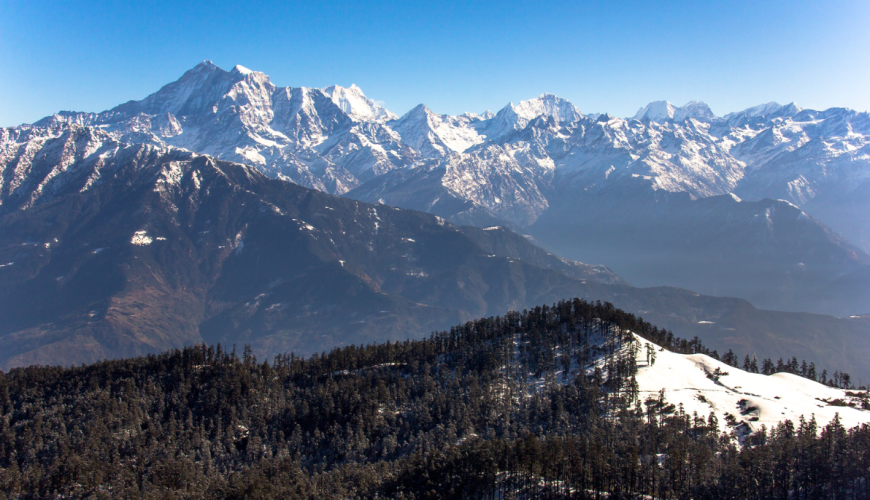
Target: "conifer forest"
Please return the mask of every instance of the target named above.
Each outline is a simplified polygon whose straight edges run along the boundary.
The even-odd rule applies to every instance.
[[[813,419],[784,423],[738,440],[729,425],[712,415],[689,414],[669,403],[666,394],[640,395],[636,389],[637,358],[656,354],[640,352],[638,336],[676,353],[704,353],[754,372],[786,371],[855,391],[848,374],[822,375],[816,366],[795,360],[754,360],[734,353],[712,353],[697,339],[681,339],[607,303],[574,300],[478,320],[418,340],[345,347],[305,358],[290,354],[258,361],[247,348],[198,345],[148,356],[79,366],[18,368],[0,375],[0,499],[99,498],[270,498],[305,499],[374,498],[430,499],[441,498],[518,499],[654,498],[799,499],[870,498],[870,425],[847,429],[836,419],[823,427]]]

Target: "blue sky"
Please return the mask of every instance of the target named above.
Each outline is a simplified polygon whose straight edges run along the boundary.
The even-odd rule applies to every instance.
[[[359,85],[368,96],[400,115],[422,102],[438,113],[482,112],[550,92],[572,100],[583,112],[604,112],[627,117],[652,100],[667,99],[679,105],[693,99],[704,100],[719,115],[771,100],[819,109],[836,106],[870,110],[870,3],[865,0],[836,1],[546,2],[479,1],[475,2],[373,2],[111,1],[0,0],[0,127],[30,122],[59,110],[100,111],[153,92],[205,58],[228,70],[237,64],[266,73],[277,86]]]

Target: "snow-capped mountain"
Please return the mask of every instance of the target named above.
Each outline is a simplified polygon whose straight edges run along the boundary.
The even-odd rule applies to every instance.
[[[645,119],[661,123],[669,120],[677,122],[682,122],[690,118],[701,121],[710,121],[716,118],[711,110],[705,103],[697,101],[692,101],[681,107],[678,107],[667,101],[655,101],[642,108],[634,115],[633,119],[638,120],[643,120]]]
[[[522,130],[535,118],[542,117],[558,122],[572,123],[583,118],[583,114],[572,104],[566,100],[549,93],[545,93],[537,98],[521,102],[516,105],[510,103],[493,116],[481,127],[492,140],[503,136],[517,130]]]
[[[335,85],[321,89],[345,113],[356,121],[382,121],[393,120],[399,118],[382,106],[367,98],[359,87],[353,84],[349,88],[345,88]]]
[[[742,111],[729,113],[723,116],[725,121],[732,122],[736,119],[745,118],[754,118],[759,117],[772,116],[780,110],[784,108],[784,106],[772,101],[767,103],[748,108]],[[790,103],[787,107],[797,106],[793,103]]]
[[[358,185],[359,181],[406,164],[405,157],[414,158],[397,134],[383,124],[396,116],[366,97],[358,87],[345,88],[333,86],[322,89],[299,87],[279,88],[272,84],[267,76],[240,66],[227,71],[205,61],[142,101],[131,101],[100,114],[62,112],[37,122],[35,126],[49,126],[64,123],[98,126],[123,142],[173,146],[255,166],[270,175],[328,192],[340,194]]]
[[[870,248],[870,115],[841,108],[817,111],[770,103],[717,118],[706,104],[694,101],[680,107],[663,100],[648,104],[629,120],[603,114],[585,115],[570,102],[550,94],[504,107],[498,113],[441,115],[421,104],[399,118],[364,95],[358,87],[275,87],[266,75],[238,66],[228,72],[206,61],[150,96],[98,114],[63,112],[37,122],[34,126],[49,127],[69,123],[96,126],[118,141],[177,147],[255,166],[270,176],[355,199],[429,211],[459,223],[486,226],[497,224],[529,229],[546,246],[554,243],[533,229],[557,218],[569,232],[586,224],[583,213],[569,210],[580,201],[597,207],[606,202],[631,207],[660,221],[667,220],[664,204],[653,201],[683,194],[694,200],[734,193],[751,203],[767,198],[786,200],[859,247],[855,262],[861,262]],[[774,224],[767,240],[749,236],[755,226],[747,226],[735,240],[723,242],[739,249],[748,238],[756,243],[755,254],[775,255],[773,242],[795,240]],[[624,233],[632,224],[599,212],[602,225]],[[728,220],[731,205],[711,204],[706,210],[723,210],[718,219]],[[676,245],[694,236],[667,229]],[[817,257],[797,255],[793,263],[808,265]],[[593,240],[579,236],[572,248],[582,249]],[[831,283],[849,269],[828,269]],[[765,220],[763,204],[758,206],[758,220]],[[645,282],[644,276],[628,276],[630,280]],[[696,222],[710,219],[698,212]]]
[[[0,149],[0,368],[33,364],[65,364],[136,355],[199,342],[251,345],[259,356],[288,351],[317,352],[337,345],[414,337],[476,317],[495,315],[569,297],[611,301],[687,338],[701,334],[713,349],[735,348],[765,356],[797,355],[865,377],[870,345],[870,322],[865,319],[757,310],[744,300],[705,296],[675,288],[633,288],[607,268],[563,260],[504,227],[459,227],[430,214],[359,202],[269,178],[254,168],[169,146],[126,144],[98,127],[62,124],[2,131]]]
[[[866,250],[870,248],[868,224],[852,213],[859,210],[868,179],[870,120],[867,114],[836,108],[821,112],[769,103],[717,118],[705,103],[694,101],[680,107],[663,100],[648,104],[629,121],[605,115],[585,116],[570,102],[551,94],[507,106],[495,114],[450,116],[437,114],[422,104],[400,118],[365,96],[359,87],[277,88],[266,75],[238,66],[227,72],[206,61],[142,101],[132,101],[100,114],[63,112],[37,122],[38,127],[65,122],[99,126],[121,141],[170,145],[254,165],[268,174],[339,195],[378,177],[386,184],[395,183],[383,175],[397,170],[441,168],[456,175],[443,177],[442,189],[501,219],[522,226],[532,223],[557,197],[642,178],[655,190],[686,192],[696,199],[734,192],[746,199],[781,198],[808,209],[818,206],[820,219]],[[518,190],[510,195],[484,188],[488,175],[522,177]],[[854,197],[856,207],[840,215],[828,198]],[[482,176],[478,165],[495,159],[499,163]],[[389,193],[368,185],[366,192],[376,191],[389,204]]]
[[[463,116],[453,117],[445,115],[438,115],[422,104],[414,108],[399,119],[388,123],[392,130],[396,131],[403,142],[421,154],[424,158],[439,158],[448,156],[452,153],[462,152],[477,144],[484,142],[484,138],[470,124],[481,121],[478,117]]]
[[[261,354],[273,354],[292,349],[310,353],[345,343],[364,343],[375,338],[420,336],[471,317],[495,314],[557,299],[553,287],[585,287],[587,282],[625,284],[607,268],[563,260],[504,229],[461,229],[436,216],[341,198],[267,177],[254,168],[169,146],[123,143],[99,128],[65,123],[56,127],[4,130],[0,140],[0,365],[3,369],[24,364],[76,362],[145,353],[202,341],[253,344]]]

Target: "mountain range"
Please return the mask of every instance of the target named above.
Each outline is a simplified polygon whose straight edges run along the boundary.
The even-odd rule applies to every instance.
[[[870,310],[868,114],[842,109],[815,111],[771,103],[719,117],[705,103],[652,102],[627,119],[587,113],[551,93],[483,114],[439,115],[422,104],[398,117],[356,87],[278,88],[263,74],[238,66],[227,72],[206,61],[148,97],[100,113],[60,112],[32,124],[0,129],[0,498],[168,495],[213,498],[456,498],[676,497],[680,498],[867,497],[870,432]]]
[[[491,316],[572,297],[609,301],[687,337],[701,336],[712,349],[737,349],[764,357],[798,356],[869,378],[864,360],[870,353],[870,321],[864,316],[848,318],[759,310],[744,300],[714,297],[672,287],[635,288],[607,268],[560,258],[505,227],[458,226],[437,215],[338,197],[267,176],[256,168],[165,145],[123,143],[100,127],[65,123],[0,131],[3,158],[0,195],[0,367],[87,362],[150,353],[194,343],[250,345],[259,357],[290,351],[309,354],[337,346],[419,337],[473,318]]]
[[[255,167],[270,176],[329,193],[364,201],[430,212],[459,225],[504,226],[534,237],[537,244],[570,259],[606,264],[636,286],[678,285],[704,293],[745,298],[764,308],[846,315],[867,313],[870,302],[870,217],[870,115],[842,108],[817,111],[770,103],[718,118],[705,103],[691,102],[682,107],[663,101],[651,103],[626,120],[605,114],[584,114],[568,101],[551,94],[507,106],[496,113],[440,115],[420,104],[400,118],[364,95],[359,87],[276,87],[266,75],[238,66],[227,72],[206,60],[144,100],[128,102],[102,113],[61,112],[36,122],[33,127],[48,128],[72,124],[96,127],[122,143],[176,147]]]

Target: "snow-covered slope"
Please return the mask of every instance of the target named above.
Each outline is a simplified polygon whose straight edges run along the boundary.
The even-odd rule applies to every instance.
[[[255,166],[267,175],[358,200],[431,211],[459,223],[529,228],[543,219],[558,217],[563,232],[576,234],[585,213],[575,210],[580,200],[594,206],[632,207],[666,222],[668,215],[662,203],[643,204],[640,200],[657,200],[672,195],[697,199],[734,194],[753,203],[766,198],[786,200],[833,229],[862,250],[859,262],[870,248],[870,115],[847,109],[805,110],[793,104],[765,104],[718,118],[705,103],[693,101],[679,108],[664,100],[648,104],[629,120],[604,114],[584,115],[575,105],[550,93],[505,107],[497,113],[441,115],[420,104],[399,119],[355,87],[275,87],[266,75],[238,66],[228,72],[206,61],[141,101],[131,101],[103,113],[62,112],[37,122],[37,126],[86,125],[98,127],[116,142],[177,147]],[[767,239],[757,240],[751,226],[727,244],[757,243],[759,255],[773,255],[776,242],[796,239],[772,225]],[[636,221],[616,218],[608,211],[599,214],[612,233],[629,233]],[[825,286],[850,270],[837,267],[823,270]],[[719,265],[700,254],[691,257],[702,267]],[[822,254],[793,256],[796,263],[825,258]],[[675,246],[694,236],[687,233],[672,237]],[[704,206],[727,218],[719,203]],[[577,248],[595,243],[594,237],[575,242]],[[840,314],[838,310],[820,306],[814,310]],[[709,220],[708,213],[698,213],[695,222]],[[668,281],[671,286],[690,286],[686,281]],[[626,274],[629,281],[642,282],[644,277]]]
[[[473,117],[463,116],[454,117],[436,114],[424,105],[420,104],[399,119],[391,122],[390,127],[398,133],[404,143],[418,151],[426,158],[446,157],[452,153],[465,151],[472,146],[483,142],[484,138],[473,128],[468,124],[480,120]]]
[[[603,115],[586,116],[566,99],[550,94],[506,106],[496,114],[439,115],[421,104],[400,118],[367,97],[359,87],[277,88],[266,75],[238,66],[227,72],[207,60],[145,99],[129,102],[99,114],[62,112],[42,120],[36,125],[67,123],[98,126],[123,142],[174,146],[256,166],[268,174],[339,195],[376,178],[394,184],[386,175],[398,169],[437,169],[454,174],[442,176],[442,185],[471,204],[519,226],[530,224],[559,198],[571,198],[609,186],[642,181],[651,189],[686,193],[697,199],[734,192],[746,199],[781,198],[808,209],[864,249],[870,251],[870,221],[862,218],[870,190],[870,116],[847,109],[803,110],[793,103],[783,106],[772,102],[718,118],[703,102],[693,101],[681,107],[662,101],[650,103],[629,120]],[[508,176],[515,180],[513,192],[485,189],[483,185]],[[389,190],[371,185],[366,188],[390,204]]]
[[[782,422],[791,421],[798,427],[801,420],[809,421],[814,419],[819,430],[837,417],[846,429],[870,422],[870,394],[865,390],[835,388],[795,374],[781,372],[768,375],[743,370],[704,354],[681,354],[668,350],[636,334],[628,332],[612,335],[593,332],[579,342],[584,351],[576,353],[576,344],[554,344],[550,353],[557,362],[548,365],[552,371],[511,371],[518,379],[527,397],[547,390],[555,384],[577,384],[580,377],[587,382],[597,381],[604,390],[623,397],[642,411],[653,410],[661,414],[700,418],[707,422],[710,415],[714,416],[720,429],[731,435],[740,444],[748,435],[762,430],[763,425],[769,431]],[[519,357],[528,340],[518,335],[514,341],[515,357]]]
[[[75,123],[100,127],[116,139],[128,143],[148,143],[162,146],[169,145],[255,166],[270,175],[339,195],[358,185],[360,180],[405,165],[404,156],[415,158],[413,152],[406,154],[397,134],[384,126],[383,122],[396,118],[393,114],[366,97],[358,87],[345,88],[334,86],[323,89],[300,87],[277,88],[265,74],[238,66],[227,72],[206,60],[184,74],[178,81],[169,84],[141,101],[132,101],[98,114],[62,112],[39,121],[34,125],[41,126]]]
[[[860,399],[848,395],[846,390],[836,389],[793,374],[779,373],[768,375],[747,372],[702,354],[683,355],[668,351],[647,340],[637,337],[642,346],[638,351],[638,373],[636,377],[641,401],[658,396],[659,391],[664,390],[667,402],[683,409],[686,414],[696,413],[703,418],[713,412],[722,426],[728,425],[739,432],[742,425],[748,432],[757,432],[764,424],[768,429],[785,420],[791,420],[797,426],[801,418],[808,420],[814,417],[821,428],[838,415],[843,425],[848,428],[870,422],[870,411],[861,409]],[[646,357],[647,344],[655,351],[655,360],[648,364]],[[839,405],[853,403],[855,407]]]
[[[47,128],[0,129],[0,197],[0,208],[5,210],[16,209],[26,209],[41,201],[50,199],[57,193],[68,191],[84,192],[111,176],[115,169],[127,162],[134,161],[146,164],[150,158],[167,152],[172,148],[162,148],[147,144],[127,146],[115,140],[108,134],[98,129],[74,124]]]
[[[510,103],[496,114],[488,118],[484,123],[480,124],[478,128],[484,131],[490,140],[495,140],[513,131],[523,129],[533,120],[538,117],[550,118],[557,122],[573,123],[585,117],[570,101],[548,93],[544,93],[537,98],[523,101],[516,105]]]
[[[366,97],[358,86],[352,84],[350,88],[345,88],[335,85],[321,89],[345,113],[357,121],[380,121],[393,120],[398,117],[385,108]]]
[[[690,118],[701,121],[711,121],[716,118],[712,111],[705,103],[698,101],[692,101],[681,107],[676,106],[667,101],[655,101],[640,109],[632,119],[639,120],[645,119],[656,122],[664,122],[670,120],[678,122],[682,122]]]
[[[735,118],[742,116],[748,117],[750,118],[767,116],[772,115],[784,107],[784,106],[772,101],[767,103],[748,108],[742,111],[729,113],[722,117],[727,121],[731,121]]]

